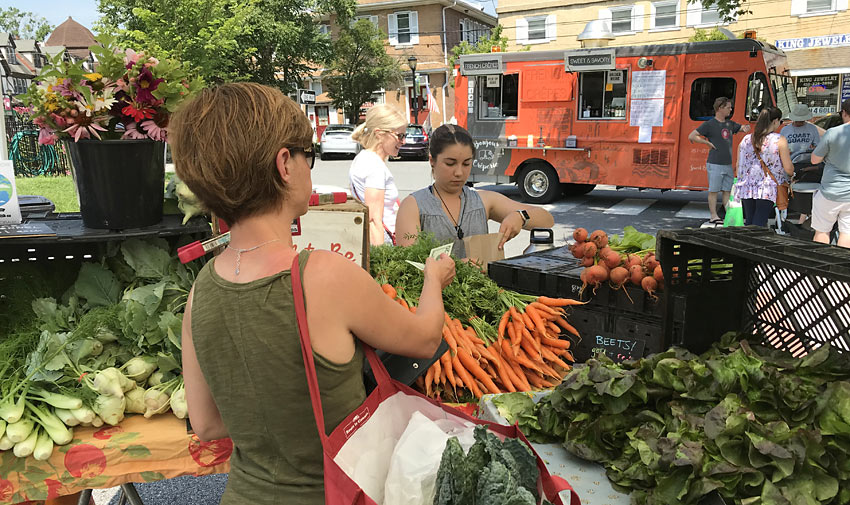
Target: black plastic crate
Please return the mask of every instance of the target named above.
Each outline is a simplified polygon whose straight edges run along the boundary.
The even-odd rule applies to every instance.
[[[671,345],[664,335],[663,319],[659,317],[631,315],[604,308],[585,306],[573,306],[566,317],[582,337],[575,339],[574,356],[577,362],[584,362],[600,351],[616,361],[622,361],[632,358],[638,358],[666,350]]]
[[[703,352],[726,331],[750,332],[763,338],[764,343],[800,356],[828,342],[844,352],[850,350],[850,250],[775,234],[772,230],[756,227],[659,231],[657,249],[668,286],[665,296],[683,295],[686,301],[685,320],[687,324],[681,339],[671,339],[695,352]],[[668,324],[665,328],[671,336],[672,326]]]

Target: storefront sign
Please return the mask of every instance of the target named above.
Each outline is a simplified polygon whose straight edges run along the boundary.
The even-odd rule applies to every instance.
[[[568,51],[564,52],[565,70],[568,72],[601,70],[614,70],[616,60],[615,51],[612,47],[611,49],[592,49]]]
[[[784,51],[806,49],[825,47],[833,47],[850,46],[850,34],[841,34],[837,35],[832,35],[812,37],[805,37],[789,39],[782,39],[776,40],[776,46]]]
[[[846,100],[850,99],[850,74],[844,74],[842,83],[841,92],[841,104]]]
[[[796,85],[798,101],[807,105],[810,109],[813,115],[818,116],[828,114],[836,111],[839,101],[839,74],[830,74],[832,75],[810,76],[798,76]]]
[[[481,75],[502,74],[502,60],[501,55],[487,54],[483,55],[476,55],[468,57],[462,57],[461,64],[461,75]]]
[[[17,194],[15,188],[15,179],[13,162],[8,160],[4,160],[0,162],[0,224],[20,224],[22,219]]]

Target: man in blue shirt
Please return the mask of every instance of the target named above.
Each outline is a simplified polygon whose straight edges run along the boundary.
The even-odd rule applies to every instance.
[[[823,243],[829,243],[829,235],[837,220],[839,231],[838,246],[850,247],[850,98],[842,103],[840,113],[844,124],[827,130],[811,156],[812,163],[825,163],[820,189],[813,198],[812,219],[812,226],[815,230],[814,240]]]

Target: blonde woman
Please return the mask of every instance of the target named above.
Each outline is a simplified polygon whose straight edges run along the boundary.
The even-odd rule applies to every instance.
[[[364,149],[356,156],[349,171],[351,194],[368,207],[370,219],[369,228],[371,245],[395,244],[395,227],[396,217],[399,206],[399,193],[386,162],[390,156],[397,156],[400,147],[404,140],[408,123],[406,119],[400,112],[382,103],[371,108],[367,114],[365,122],[355,129],[351,138],[360,143]]]

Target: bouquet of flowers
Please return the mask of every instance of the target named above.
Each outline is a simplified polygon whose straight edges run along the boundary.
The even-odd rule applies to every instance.
[[[170,115],[182,101],[196,93],[203,85],[199,79],[192,79],[180,63],[169,59],[158,59],[149,54],[128,49],[121,51],[117,49],[113,37],[105,36],[98,39],[99,44],[90,48],[97,61],[95,72],[85,69],[82,62],[70,62],[60,53],[51,59],[22,98],[31,108],[32,121],[40,128],[38,141],[42,144],[53,144],[61,138],[82,139],[150,139],[166,142]]]

